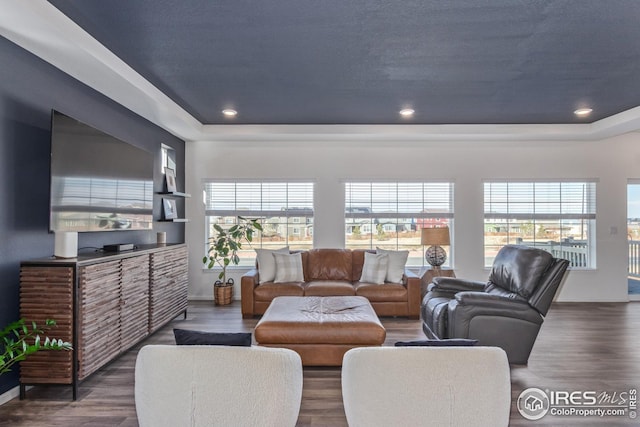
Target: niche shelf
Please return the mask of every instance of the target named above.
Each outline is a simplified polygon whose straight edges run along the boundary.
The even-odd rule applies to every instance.
[[[157,222],[164,222],[185,223],[190,221],[185,218],[165,218],[164,211],[165,213],[165,204],[164,199],[177,199],[175,198],[184,199],[192,197],[190,194],[182,192],[168,192],[157,192],[156,195],[162,196],[161,207],[162,212],[161,217]],[[175,200],[170,200],[171,204],[175,207]]]

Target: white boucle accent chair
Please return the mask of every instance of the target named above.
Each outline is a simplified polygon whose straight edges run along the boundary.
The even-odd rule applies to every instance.
[[[511,401],[510,372],[506,354],[502,349],[495,347],[364,347],[350,350],[344,355],[342,373],[342,390],[346,417],[350,427],[427,426],[447,427],[452,426],[462,427],[485,426],[495,427],[508,426]]]
[[[140,427],[239,426],[295,426],[300,408],[303,384],[301,359],[294,351],[280,348],[248,347],[147,345],[141,349],[137,357],[135,371],[135,403]]]

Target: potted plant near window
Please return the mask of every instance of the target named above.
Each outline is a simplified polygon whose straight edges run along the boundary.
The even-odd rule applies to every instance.
[[[252,242],[254,234],[258,231],[262,231],[262,227],[257,219],[249,219],[239,216],[236,224],[226,230],[217,224],[214,225],[215,235],[210,238],[210,245],[207,254],[203,258],[203,262],[209,270],[217,266],[223,270],[218,274],[218,279],[214,284],[214,301],[216,305],[225,305],[231,303],[233,296],[233,279],[227,279],[226,272],[227,267],[231,264],[238,265],[240,261],[237,251],[242,248],[243,241]]]
[[[47,319],[44,326],[38,326],[35,321],[28,325],[23,318],[6,326],[0,333],[0,375],[10,371],[13,365],[18,362],[25,360],[28,356],[41,350],[72,350],[71,344],[60,339],[45,337],[40,336],[56,324],[54,320]]]

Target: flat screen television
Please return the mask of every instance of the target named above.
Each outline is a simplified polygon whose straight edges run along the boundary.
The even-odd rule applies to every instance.
[[[66,115],[54,110],[52,114],[50,205],[50,230],[86,232],[129,230],[150,230],[153,224],[153,178],[154,156],[149,152],[122,141]]]

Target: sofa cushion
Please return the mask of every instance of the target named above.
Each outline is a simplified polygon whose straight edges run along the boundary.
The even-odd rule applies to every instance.
[[[359,282],[355,284],[355,295],[365,297],[372,302],[406,302],[408,297],[407,294],[407,290],[405,286],[400,284],[387,283],[383,284],[375,284]]]
[[[384,254],[365,253],[364,259],[364,263],[360,280],[362,282],[377,284],[383,284],[385,281],[389,259],[388,255]]]
[[[393,283],[401,283],[404,275],[405,270],[405,266],[408,258],[409,252],[408,250],[400,251],[394,251],[377,248],[375,252],[388,255],[389,259],[385,281]]]
[[[352,252],[348,249],[314,249],[308,251],[307,266],[307,273],[305,276],[307,281],[324,280],[334,280],[352,282]]]
[[[275,259],[272,253],[278,253],[289,254],[289,248],[287,245],[286,247],[274,250],[268,249],[255,249],[256,253],[256,260],[260,275],[259,276],[260,283],[266,282],[270,282],[274,281],[276,273],[276,266]]]
[[[302,258],[300,253],[289,254],[273,253],[276,265],[276,272],[274,282],[276,283],[299,282],[304,281]]]
[[[375,253],[375,251],[370,249],[353,249],[352,252],[352,277],[354,281],[359,280],[362,274],[362,270],[364,262],[364,253]]]
[[[350,282],[334,281],[313,281],[305,284],[305,296],[355,296],[355,288]]]
[[[517,245],[505,245],[498,253],[494,261],[489,281],[492,284],[506,290],[516,293],[527,300],[533,294],[540,282],[543,275],[553,260],[553,256],[549,253],[540,249]]]
[[[302,282],[278,283],[269,282],[271,283],[263,283],[254,288],[254,297],[256,301],[271,301],[278,296],[304,296],[304,288]]]

